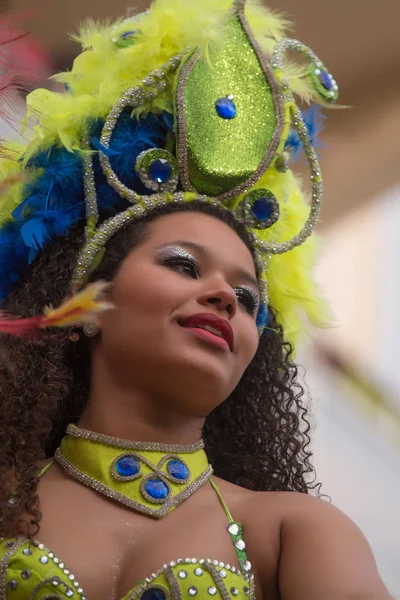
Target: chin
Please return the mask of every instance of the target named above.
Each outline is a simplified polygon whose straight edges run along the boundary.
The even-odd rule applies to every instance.
[[[167,378],[171,388],[174,388],[179,395],[185,394],[187,399],[190,394],[190,402],[204,406],[205,400],[210,411],[227,398],[236,386],[236,382],[232,382],[232,373],[230,368],[220,360],[212,355],[208,356],[197,352],[195,353],[187,353],[180,357],[175,355],[176,361],[169,361],[168,372]]]

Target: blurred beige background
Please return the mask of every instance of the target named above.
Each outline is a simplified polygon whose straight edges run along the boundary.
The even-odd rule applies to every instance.
[[[269,6],[283,12],[297,24],[292,36],[306,43],[320,56],[341,87],[340,103],[348,109],[329,111],[320,152],[325,185],[324,206],[320,225],[321,247],[317,276],[322,289],[332,306],[332,326],[326,330],[312,335],[312,340],[301,350],[298,361],[306,366],[306,380],[311,392],[314,421],[313,447],[319,479],[334,503],[355,520],[370,541],[383,577],[395,599],[400,600],[400,364],[400,150],[400,0],[269,0]],[[141,0],[128,7],[125,0],[101,1],[95,0],[3,0],[0,4],[2,11],[28,6],[33,12],[31,31],[49,53],[57,71],[67,69],[80,48],[68,39],[67,32],[76,32],[79,23],[87,17],[100,18],[126,16],[128,8],[140,12],[149,5]]]

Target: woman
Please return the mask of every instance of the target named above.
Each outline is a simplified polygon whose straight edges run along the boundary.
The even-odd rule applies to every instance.
[[[29,180],[5,197],[1,249],[3,308],[2,330],[1,493],[0,598],[172,599],[194,597],[311,599],[389,599],[368,545],[356,526],[333,507],[313,497],[307,420],[289,339],[300,322],[299,311],[317,320],[319,313],[309,274],[311,232],[318,213],[321,190],[319,167],[302,114],[296,107],[282,61],[287,48],[299,49],[314,65],[304,92],[326,101],[337,97],[334,81],[309,49],[281,37],[281,21],[257,5],[227,2],[195,4],[159,0],[147,14],[102,31],[88,32],[87,49],[64,78],[69,90],[61,97],[38,91],[29,103],[42,106],[38,143],[23,150],[21,160]],[[289,149],[302,142],[312,170],[313,196],[309,218],[297,183],[287,164]],[[259,39],[269,33],[264,50],[276,45],[270,68],[252,31],[258,28]]]

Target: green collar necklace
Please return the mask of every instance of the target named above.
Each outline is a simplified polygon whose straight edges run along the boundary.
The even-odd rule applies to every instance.
[[[162,518],[189,497],[211,478],[213,470],[204,451],[204,444],[202,440],[190,445],[182,445],[134,442],[112,437],[78,428],[74,425],[69,425],[65,436],[55,454],[55,459],[71,477],[100,493],[121,503],[143,514],[157,518]]]

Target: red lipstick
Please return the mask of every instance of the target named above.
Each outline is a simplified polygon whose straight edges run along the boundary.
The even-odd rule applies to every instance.
[[[234,335],[233,330],[229,322],[225,319],[223,319],[212,313],[198,313],[178,320],[178,324],[182,327],[189,329],[192,333],[210,342],[223,348],[228,349],[232,352],[234,348]]]

